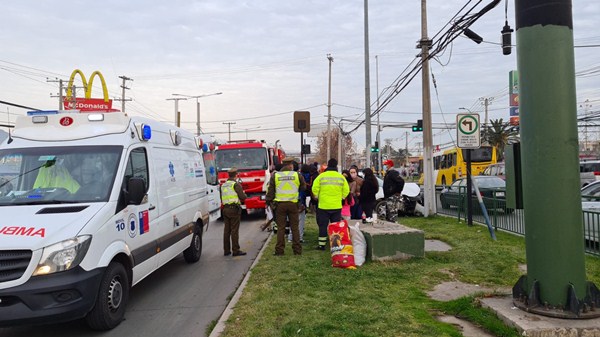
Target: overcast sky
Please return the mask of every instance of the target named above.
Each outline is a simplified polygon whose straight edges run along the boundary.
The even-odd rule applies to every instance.
[[[224,94],[200,98],[202,130],[224,140],[228,138],[226,122],[231,122],[231,139],[263,139],[273,143],[277,140],[289,151],[299,151],[300,135],[292,131],[293,110],[310,110],[313,128],[326,125],[328,84],[328,54],[332,55],[332,115],[336,121],[344,117],[343,128],[349,130],[355,125],[346,120],[364,119],[365,97],[364,44],[364,1],[348,0],[162,1],[43,1],[21,0],[3,2],[0,23],[0,100],[41,109],[57,109],[58,85],[46,80],[60,78],[67,81],[73,69],[80,69],[88,76],[97,69],[105,76],[111,98],[121,97],[119,75],[133,78],[128,84],[126,112],[173,123],[174,117],[173,93],[192,95]],[[504,1],[470,27],[484,38],[484,43],[478,45],[461,36],[431,66],[437,87],[431,86],[433,123],[453,123],[461,106],[483,115],[479,97],[493,97],[488,118],[508,120],[508,72],[516,68],[516,51],[505,57],[499,45],[506,7]],[[417,56],[416,41],[420,39],[420,0],[370,0],[369,19],[371,100],[376,103],[378,82],[380,91],[391,84]],[[599,106],[600,36],[597,26],[600,19],[600,3],[596,0],[573,0],[575,46],[584,46],[575,49],[577,72],[590,74],[577,76],[577,102],[583,105],[587,98],[593,111]],[[412,123],[421,118],[421,80],[419,75],[386,108],[380,117],[382,124]],[[429,0],[428,5],[429,38],[433,36],[469,1],[465,0]],[[407,129],[385,127],[381,139],[390,139],[395,146],[405,146],[407,140],[412,153],[417,151],[422,136]],[[179,102],[184,128],[196,131],[196,100]],[[0,124],[12,120],[27,110],[0,104]],[[434,130],[434,144],[448,143],[456,131]],[[352,134],[358,146],[365,147],[365,125]],[[514,28],[514,1],[508,1],[508,22]],[[102,97],[100,82],[95,78],[92,97]],[[373,126],[373,143],[377,129]],[[476,7],[481,9],[489,0]]]

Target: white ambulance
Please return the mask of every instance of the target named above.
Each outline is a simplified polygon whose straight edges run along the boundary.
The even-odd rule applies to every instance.
[[[201,151],[201,140],[185,130],[148,119],[128,116],[120,112],[80,112],[45,111],[19,117],[10,137],[0,145],[0,326],[23,324],[53,323],[85,317],[90,327],[100,330],[112,329],[123,320],[131,287],[182,252],[186,262],[197,262],[201,257],[203,232],[209,227],[208,187]]]

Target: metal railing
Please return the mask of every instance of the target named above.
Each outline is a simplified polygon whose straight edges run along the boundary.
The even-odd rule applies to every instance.
[[[507,208],[505,198],[483,198],[491,224],[495,230],[501,230],[521,235],[525,235],[525,227],[524,210]],[[587,211],[582,212],[584,230],[585,252],[591,255],[600,256],[600,212]],[[440,199],[441,191],[437,190],[436,196],[437,204],[437,213],[458,218],[458,220],[466,220],[467,215],[466,208],[466,188],[461,188],[458,194],[458,199],[450,204],[446,203],[443,206]],[[485,219],[476,198],[473,198],[473,221],[481,224],[485,224]]]

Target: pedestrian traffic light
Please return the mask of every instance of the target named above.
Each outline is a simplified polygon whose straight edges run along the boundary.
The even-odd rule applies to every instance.
[[[412,131],[415,132],[422,132],[423,130],[423,124],[421,119],[420,118],[417,122],[417,124],[412,126]]]

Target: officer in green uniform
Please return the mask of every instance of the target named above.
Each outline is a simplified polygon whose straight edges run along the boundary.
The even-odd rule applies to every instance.
[[[330,222],[338,222],[342,220],[341,214],[342,204],[342,200],[346,198],[350,191],[348,183],[345,177],[337,171],[337,159],[331,158],[328,162],[326,170],[323,173],[319,174],[313,183],[312,190],[313,196],[318,200],[318,204],[316,218],[319,228],[318,245],[315,249],[324,250],[328,239],[327,227]]]
[[[304,178],[297,172],[293,171],[293,158],[283,158],[283,166],[279,172],[274,172],[270,179],[266,196],[266,201],[274,211],[275,221],[278,227],[277,236],[277,241],[274,255],[284,255],[285,241],[285,228],[287,220],[289,219],[292,236],[292,248],[295,255],[301,255],[302,251],[299,232],[299,202],[298,204],[299,191],[303,191],[307,188]]]
[[[228,172],[229,177],[227,181],[221,185],[221,200],[223,205],[222,214],[224,225],[224,234],[223,239],[224,255],[227,256],[229,255],[238,256],[246,255],[247,253],[241,250],[239,244],[239,230],[241,218],[241,203],[243,203],[247,197],[243,190],[241,184],[236,181],[237,177],[237,170],[234,166]]]

